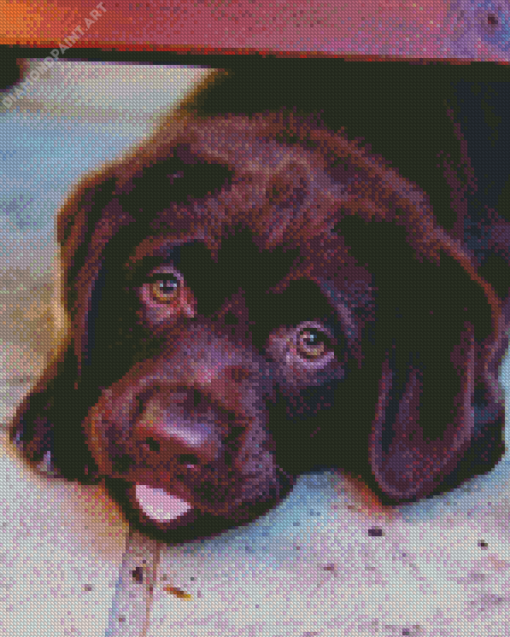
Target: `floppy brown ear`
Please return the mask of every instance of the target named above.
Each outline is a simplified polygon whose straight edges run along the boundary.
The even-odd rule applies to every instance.
[[[52,474],[80,480],[95,479],[96,475],[95,465],[89,452],[81,425],[90,404],[87,400],[87,388],[76,391],[80,374],[78,353],[80,343],[76,343],[75,330],[70,329],[69,316],[78,316],[80,286],[77,281],[78,274],[88,255],[87,243],[90,239],[91,229],[100,209],[99,203],[102,185],[97,176],[85,178],[61,210],[58,217],[57,236],[61,249],[61,257],[56,278],[56,295],[55,311],[59,313],[61,326],[57,335],[58,346],[43,374],[18,407],[9,428],[10,439],[29,462]]]
[[[30,463],[54,475],[62,475],[69,479],[94,479],[94,465],[84,438],[81,426],[82,412],[86,407],[86,401],[77,399],[75,385],[78,375],[73,343],[69,342],[59,352],[48,366],[43,375],[18,407],[10,427],[10,438],[21,453]]]
[[[445,488],[488,469],[504,424],[504,407],[495,402],[488,385],[475,373],[475,359],[478,349],[475,343],[473,325],[467,321],[457,341],[451,348],[449,362],[441,358],[441,368],[435,366],[424,369],[417,360],[406,365],[397,363],[394,351],[389,352],[382,365],[379,397],[370,443],[370,460],[377,483],[387,495],[396,500],[408,500],[422,497],[435,491],[443,482]],[[437,374],[437,378],[444,383],[442,387],[426,381],[429,373]],[[433,386],[436,396],[425,395]],[[466,461],[466,456],[472,456],[468,467]],[[485,402],[485,414],[480,413]],[[492,401],[492,409],[486,409]],[[485,421],[483,416],[492,418]]]
[[[390,501],[413,500],[457,485],[463,480],[491,469],[503,454],[504,402],[494,374],[494,354],[502,355],[501,343],[505,338],[502,328],[500,306],[492,288],[477,276],[465,254],[439,232],[436,236],[439,260],[418,252],[416,237],[403,228],[387,222],[364,222],[359,218],[349,217],[340,222],[342,233],[352,255],[372,272],[376,290],[376,307],[373,334],[366,348],[365,364],[370,376],[368,396],[377,387],[377,395],[369,441],[369,462],[375,484]]]

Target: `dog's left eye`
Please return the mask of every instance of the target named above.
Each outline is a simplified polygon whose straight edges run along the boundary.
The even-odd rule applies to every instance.
[[[175,298],[179,288],[180,281],[174,274],[161,274],[159,275],[153,275],[150,286],[151,296],[158,302],[164,303]]]
[[[326,334],[318,329],[317,328],[307,327],[299,332],[297,339],[297,350],[300,355],[308,359],[317,358],[324,355],[331,347],[330,340]]]

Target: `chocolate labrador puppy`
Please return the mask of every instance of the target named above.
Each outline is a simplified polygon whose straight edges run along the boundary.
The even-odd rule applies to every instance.
[[[11,431],[12,439],[29,461],[69,480],[103,481],[131,522],[165,541],[184,541],[217,533],[263,515],[288,493],[299,473],[332,466],[360,476],[385,504],[413,501],[455,486],[474,475],[489,471],[503,454],[504,404],[496,373],[507,344],[501,298],[478,271],[467,249],[436,224],[426,195],[378,157],[313,118],[279,111],[249,116],[181,114],[168,118],[149,142],[80,182],[58,216],[58,238],[61,248],[61,299],[67,320],[66,333],[46,372],[19,407]]]

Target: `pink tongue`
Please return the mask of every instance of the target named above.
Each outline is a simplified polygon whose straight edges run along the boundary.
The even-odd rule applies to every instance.
[[[139,504],[146,515],[152,519],[162,521],[166,521],[174,519],[187,512],[192,508],[187,502],[175,496],[170,495],[163,490],[158,488],[153,488],[146,485],[136,484],[136,496]]]

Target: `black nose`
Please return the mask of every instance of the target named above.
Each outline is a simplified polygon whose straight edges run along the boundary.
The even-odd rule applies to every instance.
[[[159,391],[146,400],[139,400],[139,415],[132,424],[132,444],[137,454],[151,458],[151,465],[158,456],[162,462],[171,460],[173,464],[190,467],[207,464],[217,460],[220,449],[219,423],[215,419],[213,407],[207,403],[206,399],[197,399],[197,391],[168,392]],[[196,409],[197,402],[202,404],[200,410]]]

